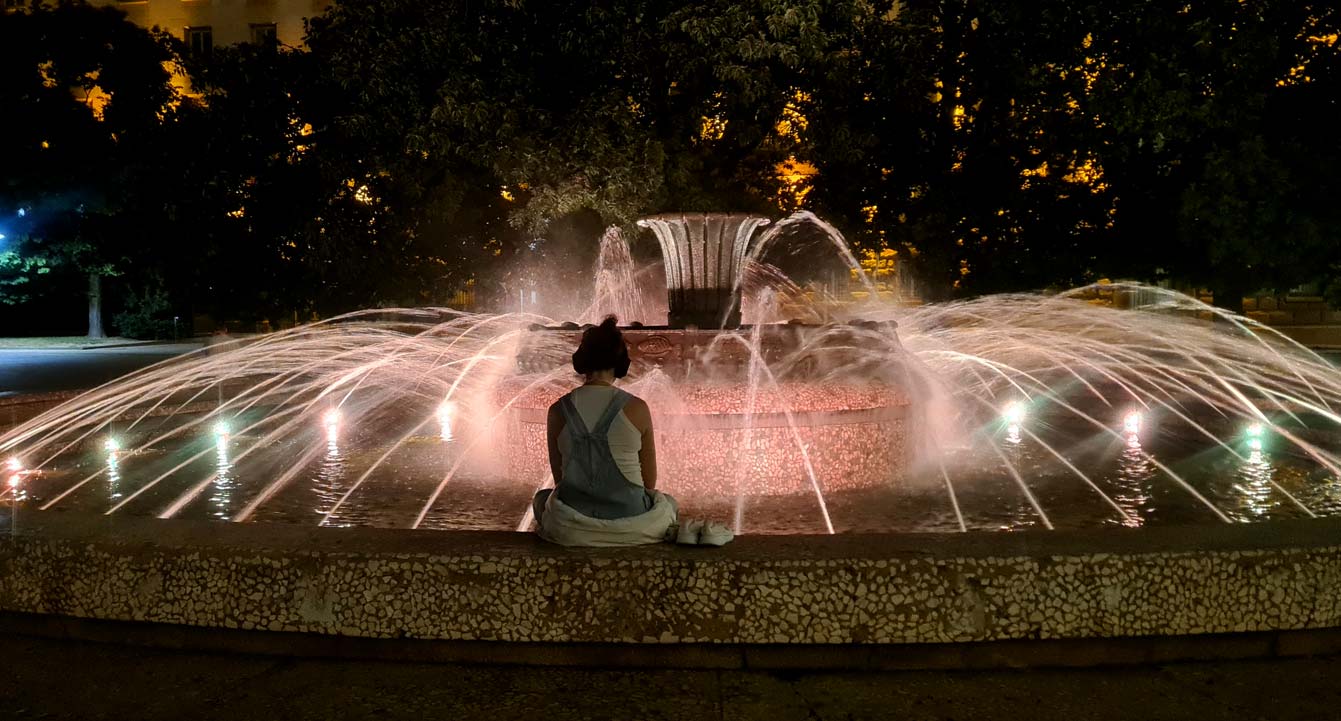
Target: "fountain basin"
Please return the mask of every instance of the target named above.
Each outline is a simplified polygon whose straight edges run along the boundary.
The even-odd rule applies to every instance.
[[[883,486],[895,480],[905,464],[904,443],[907,402],[897,392],[882,386],[796,384],[771,389],[750,399],[741,387],[703,384],[676,386],[679,402],[670,412],[654,411],[658,454],[659,488],[670,494],[709,500],[721,497],[825,493]],[[542,479],[548,471],[545,429],[547,408],[567,390],[566,386],[547,385],[518,396],[509,418],[509,477]]]
[[[180,641],[179,628],[275,631],[275,652],[290,653],[293,638],[382,639],[403,645],[411,641],[510,642],[489,647],[492,660],[526,659],[539,644],[561,645],[571,652],[652,646],[657,658],[695,665],[680,649],[703,647],[712,664],[716,647],[783,656],[804,667],[818,650],[842,644],[849,660],[890,648],[889,658],[928,658],[953,666],[976,657],[979,664],[1011,658],[982,651],[980,644],[1021,641],[1090,641],[1088,663],[1102,662],[1128,640],[1192,639],[1185,649],[1214,648],[1212,634],[1308,631],[1341,627],[1341,520],[1285,521],[1263,526],[1216,526],[1012,534],[892,534],[875,536],[742,538],[727,548],[564,549],[546,545],[529,536],[501,533],[417,533],[370,529],[325,529],[118,518],[93,519],[30,511],[21,520],[18,533],[0,538],[0,613],[151,623]],[[1273,643],[1248,637],[1238,647],[1280,651]]]
[[[657,434],[659,488],[674,495],[711,500],[723,497],[818,494],[880,487],[898,479],[906,465],[906,423],[911,402],[905,393],[874,374],[836,372],[851,365],[850,348],[871,345],[868,328],[858,326],[833,328],[794,324],[741,329],[740,335],[694,329],[631,327],[622,329],[630,350],[634,391],[650,403]],[[575,384],[546,377],[580,341],[580,331],[570,328],[533,328],[530,344],[518,354],[519,375],[499,383],[495,395],[506,430],[509,477],[542,482],[548,472],[545,425],[548,408]],[[749,376],[766,372],[774,375],[762,380]]]

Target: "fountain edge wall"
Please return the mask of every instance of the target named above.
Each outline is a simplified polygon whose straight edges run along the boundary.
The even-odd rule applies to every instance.
[[[824,537],[745,537],[726,548],[560,549],[521,534],[411,532],[364,529],[312,529],[139,519],[81,519],[21,511],[19,533],[0,538],[0,612],[228,629],[251,629],[360,638],[611,644],[780,644],[785,646],[939,644],[1025,640],[1117,639],[1341,627],[1341,519],[1239,526],[1043,533]]]

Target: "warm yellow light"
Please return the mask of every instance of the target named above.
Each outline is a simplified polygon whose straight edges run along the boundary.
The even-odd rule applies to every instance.
[[[952,111],[952,124],[957,129],[961,129],[967,120],[964,106],[960,105],[955,105]]]
[[[1087,158],[1082,163],[1072,166],[1067,174],[1061,178],[1066,182],[1088,186],[1092,193],[1098,193],[1108,189],[1107,184],[1102,182],[1103,172],[1101,165],[1091,158]]]
[[[775,175],[781,183],[778,193],[779,199],[786,208],[797,209],[802,206],[806,197],[812,191],[812,180],[818,173],[818,169],[811,163],[798,160],[793,156],[775,166]]]
[[[106,93],[100,86],[95,85],[85,91],[83,100],[90,110],[95,120],[101,123],[104,119],[105,113],[105,109],[112,99],[110,94]]]
[[[779,137],[784,137],[796,142],[801,142],[803,133],[808,129],[808,120],[802,111],[800,106],[810,101],[810,96],[802,91],[794,91],[793,100],[784,106],[781,116],[775,126],[775,131]]]
[[[50,89],[55,87],[59,83],[52,72],[54,64],[51,60],[38,64],[38,72],[42,79],[43,87]]]
[[[705,116],[701,118],[700,139],[707,141],[714,141],[722,139],[726,131],[728,120],[714,116],[713,117]]]
[[[1038,167],[1033,169],[1027,168],[1021,171],[1021,175],[1028,177],[1047,177],[1049,172],[1048,162],[1044,161]]]

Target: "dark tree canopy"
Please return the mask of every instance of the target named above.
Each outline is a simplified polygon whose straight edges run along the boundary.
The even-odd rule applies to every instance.
[[[629,0],[580,7],[536,0],[339,0],[310,26],[307,51],[246,44],[192,59],[169,37],[129,25],[117,10],[66,1],[0,17],[0,57],[20,71],[0,78],[5,165],[0,174],[0,297],[18,303],[42,287],[82,288],[84,275],[111,276],[133,298],[166,297],[170,312],[274,320],[374,305],[447,303],[457,291],[535,282],[535,268],[571,268],[572,245],[557,242],[668,209],[737,209],[777,216],[805,207],[832,221],[863,249],[895,255],[928,297],[1046,288],[1120,276],[1213,288],[1229,305],[1246,290],[1332,283],[1341,264],[1336,174],[1341,12],[1328,3],[1222,0],[1174,5],[1147,0],[1085,5],[1059,0],[1014,5],[966,0],[718,0],[675,4]]]
[[[0,301],[13,304],[28,300],[40,277],[51,274],[99,277],[118,274],[139,250],[127,221],[130,211],[140,201],[137,179],[175,98],[166,66],[176,58],[166,37],[134,26],[118,11],[64,0],[54,7],[37,4],[30,11],[0,15],[0,64],[8,70],[0,76],[0,140],[0,222],[8,231],[0,249]]]

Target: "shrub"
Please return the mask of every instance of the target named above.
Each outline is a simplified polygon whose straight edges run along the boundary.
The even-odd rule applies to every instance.
[[[173,333],[173,323],[170,315],[171,307],[166,290],[159,283],[146,286],[140,294],[132,291],[128,294],[124,305],[125,309],[112,318],[119,334],[126,337],[136,339],[158,339],[170,337]]]

